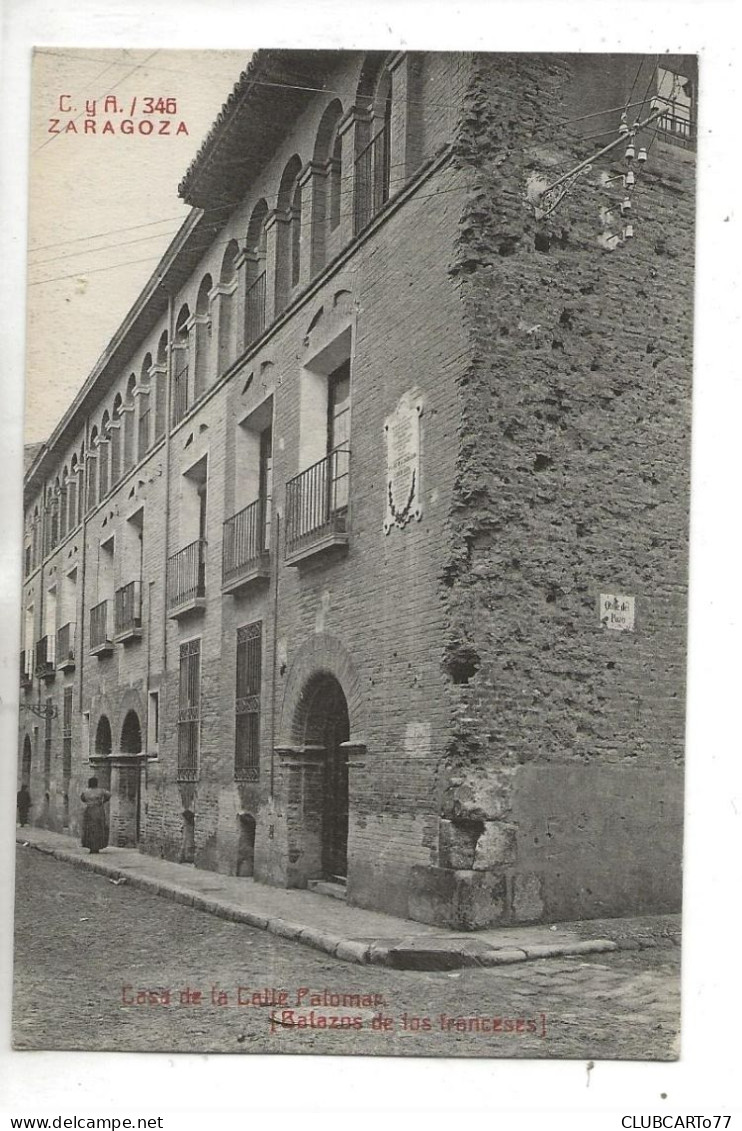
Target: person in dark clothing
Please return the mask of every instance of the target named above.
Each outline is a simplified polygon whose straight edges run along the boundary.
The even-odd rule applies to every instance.
[[[28,823],[29,812],[32,805],[32,802],[28,785],[24,783],[21,787],[17,794],[17,808],[19,823],[22,827]]]
[[[98,777],[91,777],[88,782],[88,788],[82,792],[81,797],[84,806],[82,818],[81,841],[83,847],[87,847],[91,854],[96,854],[108,844],[108,825],[105,805],[110,799],[110,793],[106,790],[98,787]]]

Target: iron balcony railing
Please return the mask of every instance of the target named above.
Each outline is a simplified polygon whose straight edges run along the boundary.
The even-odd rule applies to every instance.
[[[246,346],[249,345],[262,335],[265,330],[266,320],[266,274],[264,270],[247,289],[246,296],[245,325],[246,333]]]
[[[117,590],[115,596],[115,632],[116,636],[141,629],[141,581],[135,580]]]
[[[206,540],[198,539],[168,559],[167,568],[167,602],[168,610],[172,610],[180,606],[205,596],[205,556]]]
[[[173,385],[173,391],[172,422],[174,425],[184,418],[188,410],[188,376],[189,368],[187,362],[180,370],[175,373]]]
[[[390,140],[389,127],[386,123],[359,153],[355,161],[354,231],[357,235],[381,209],[389,197],[390,173]]]
[[[58,630],[57,637],[57,662],[60,667],[68,663],[74,663],[75,657],[75,625],[72,623],[67,623]]]
[[[695,134],[694,125],[689,108],[685,108],[685,113],[679,109],[677,103],[659,96],[653,100],[652,105],[653,110],[662,109],[662,113],[656,121],[655,126],[661,135],[671,138],[687,147],[694,145],[695,141]]]
[[[222,581],[226,583],[240,576],[254,564],[258,563],[267,550],[266,512],[267,504],[265,499],[258,499],[225,521],[223,525],[223,544]]]
[[[346,447],[340,447],[286,483],[286,554],[290,556],[333,533],[345,533],[347,526],[347,516],[350,450]]]
[[[102,601],[90,610],[90,649],[93,651],[111,643],[109,617],[108,609],[110,601],[106,599]]]
[[[52,635],[46,635],[37,641],[36,645],[35,664],[36,674],[40,676],[48,675],[54,671],[55,663],[55,637]]]

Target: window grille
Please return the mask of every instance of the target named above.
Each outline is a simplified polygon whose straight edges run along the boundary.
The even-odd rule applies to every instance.
[[[260,701],[262,677],[262,621],[239,628],[237,635],[235,715],[235,779],[244,781],[255,782],[259,779]]]
[[[178,779],[182,781],[196,781],[198,776],[198,757],[200,722],[200,640],[194,640],[180,645],[180,652],[178,734]]]

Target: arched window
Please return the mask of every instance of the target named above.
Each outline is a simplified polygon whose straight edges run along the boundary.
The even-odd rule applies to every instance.
[[[254,341],[264,333],[266,322],[266,237],[265,224],[268,213],[266,200],[262,199],[254,207],[248,227],[245,252],[246,256],[245,333],[245,347]]]
[[[236,284],[236,261],[239,251],[237,240],[231,240],[227,246],[222,262],[219,285],[219,296],[217,354],[217,367],[220,375],[235,357],[234,324],[233,310],[234,306],[234,295]]]
[[[177,424],[186,415],[189,405],[188,384],[189,362],[189,333],[188,322],[190,318],[189,306],[185,303],[181,308],[177,318],[173,346],[173,424]]]
[[[135,422],[134,393],[136,386],[136,375],[132,372],[128,378],[122,412],[124,417],[123,432],[123,472],[125,473],[135,464],[135,447],[134,443],[135,435]]]
[[[213,288],[213,283],[211,274],[206,274],[202,280],[197,296],[194,327],[194,400],[198,399],[205,391],[209,383],[211,340],[210,294]]]
[[[298,284],[301,270],[302,195],[299,180],[302,167],[302,162],[298,155],[294,155],[286,165],[281,181],[277,201],[277,216],[279,223],[277,233],[276,292],[276,313],[282,311],[288,303],[292,289]]]
[[[78,458],[76,452],[72,457],[70,467],[70,475],[67,486],[67,527],[68,531],[72,531],[76,525],[78,520],[77,494],[78,484]]]
[[[64,539],[68,531],[68,511],[67,507],[68,497],[69,472],[67,466],[64,466],[61,482],[59,505],[59,516],[60,540]]]
[[[155,400],[154,441],[158,441],[164,435],[166,428],[167,365],[168,333],[166,329],[161,335],[158,343],[156,364],[157,372],[154,392]]]
[[[50,519],[50,540],[49,551],[53,550],[59,542],[59,511],[60,481],[58,475],[55,480],[54,490],[50,488],[47,496]]]
[[[312,186],[314,197],[313,210],[313,226],[311,234],[311,274],[315,275],[340,248],[334,247],[333,234],[339,226],[342,176],[342,144],[338,129],[343,113],[342,103],[335,98],[327,107],[322,116],[318,130],[314,149]]]
[[[121,476],[122,411],[123,400],[121,394],[117,393],[114,399],[112,411],[112,418],[110,430],[110,479],[112,487],[117,482]]]
[[[98,474],[99,501],[103,499],[109,490],[109,458],[110,436],[110,418],[107,409],[103,414],[98,445],[99,449]]]
[[[32,562],[34,569],[39,563],[39,540],[40,518],[39,508],[37,504],[34,509],[32,533]]]
[[[137,460],[143,459],[150,446],[150,415],[151,411],[150,400],[150,369],[152,365],[152,355],[147,352],[141,367],[138,391],[139,412],[138,427]]]
[[[302,187],[298,179],[294,187],[291,206],[290,227],[291,259],[291,285],[292,289],[297,286],[300,280],[301,260],[302,201]]]
[[[361,73],[356,100],[358,107],[368,114],[367,121],[359,123],[354,175],[354,229],[356,233],[362,230],[380,210],[389,198],[390,190],[391,166],[392,78],[383,54],[374,52],[367,56]]]
[[[93,426],[91,430],[89,442],[89,451],[87,463],[87,509],[90,510],[95,506],[97,497],[97,476],[96,472],[98,431],[97,427]]]
[[[78,509],[77,520],[78,524],[82,522],[84,510],[84,491],[85,469],[85,443],[82,442],[80,452],[80,458],[78,468],[78,488],[77,492],[78,498]]]

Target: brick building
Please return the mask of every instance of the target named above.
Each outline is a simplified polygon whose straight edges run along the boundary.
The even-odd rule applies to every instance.
[[[34,822],[78,834],[80,787],[93,771],[110,789],[111,843],[270,883],[334,892],[355,903],[454,927],[675,909],[680,899],[689,449],[695,82],[694,59],[625,57],[275,51],[255,54],[178,188],[189,214],[145,288],[26,476],[19,778],[30,781]]]

